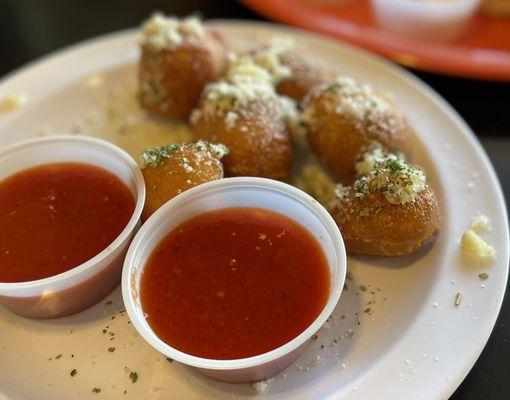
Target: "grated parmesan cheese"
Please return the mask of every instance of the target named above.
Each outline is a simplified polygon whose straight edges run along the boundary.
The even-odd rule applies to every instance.
[[[231,129],[245,108],[253,101],[270,101],[274,103],[275,110],[280,117],[284,119],[291,129],[296,128],[301,124],[296,103],[289,98],[277,95],[272,83],[271,73],[258,65],[249,56],[232,57],[229,63],[226,74],[222,80],[207,85],[204,90],[203,100],[200,108],[193,111],[190,118],[192,125],[199,117],[213,118],[218,116],[224,118],[227,129]]]
[[[324,115],[315,112],[314,100],[320,97],[327,91],[335,96],[324,97],[325,107],[328,112],[346,116],[354,120],[355,124],[358,129],[365,129],[366,131],[375,135],[385,133],[385,134],[395,132],[399,123],[399,116],[392,105],[388,98],[376,93],[369,85],[360,83],[349,77],[338,77],[336,80],[316,86],[305,97],[303,101],[304,106],[302,118],[305,123],[309,126],[314,126]]]
[[[255,51],[252,56],[255,63],[265,69],[271,74],[274,85],[275,84],[282,80],[291,76],[293,71],[287,66],[282,64],[281,57],[284,53],[294,48],[294,44],[291,39],[280,37],[276,37],[266,46]]]
[[[196,162],[198,163],[206,159],[199,152],[205,153],[209,157],[213,156],[219,160],[230,151],[228,149],[224,144],[215,144],[200,140],[195,143],[174,144],[166,146],[161,146],[150,150],[146,150],[142,153],[141,158],[142,168],[148,167],[153,168],[157,167],[167,160],[177,151],[183,150],[186,146],[193,146],[199,153],[196,154]],[[187,158],[183,157],[181,160],[183,167],[187,173],[193,172],[193,167],[190,166]]]
[[[362,153],[356,163],[355,167],[357,176],[362,176],[367,175],[374,170],[377,169],[387,161],[399,161],[406,162],[402,154],[398,154],[398,155],[385,152],[379,143],[373,142],[368,146],[368,150]]]
[[[260,381],[254,382],[252,385],[253,389],[259,394],[265,392],[272,382],[273,382],[274,378],[269,378]]]
[[[142,35],[140,39],[140,44],[154,50],[174,50],[184,42],[185,38],[192,40],[202,38],[205,34],[205,30],[199,18],[192,16],[180,20],[174,16],[166,16],[159,12],[155,12],[151,18],[142,25]]]
[[[370,193],[381,192],[389,203],[394,204],[404,204],[415,201],[421,191],[426,190],[426,179],[425,175],[421,169],[406,162],[402,159],[392,154],[384,155],[376,147],[375,150],[364,154],[361,159],[355,166],[359,174],[364,173],[354,184],[354,188],[356,192],[356,197],[361,198]]]

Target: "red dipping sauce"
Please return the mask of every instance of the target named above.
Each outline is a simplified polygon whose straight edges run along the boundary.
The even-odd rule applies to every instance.
[[[110,245],[126,226],[134,211],[135,201],[130,189],[118,178],[107,170],[83,163],[56,163],[38,166],[24,170],[8,177],[0,182],[0,282],[25,282],[49,277],[74,268],[92,258]]]
[[[149,324],[158,337],[171,346],[188,354],[209,359],[240,359],[268,352],[292,340],[302,332],[318,317],[329,299],[330,273],[326,258],[318,242],[305,228],[281,214],[257,208],[230,208],[205,213],[188,220],[169,233],[156,247],[145,265],[140,288],[141,303]]]

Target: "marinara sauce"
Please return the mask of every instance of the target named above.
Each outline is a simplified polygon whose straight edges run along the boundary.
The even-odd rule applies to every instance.
[[[238,359],[262,354],[289,342],[307,328],[321,312],[329,296],[329,269],[325,255],[315,238],[302,226],[281,214],[257,208],[230,208],[205,213],[188,220],[168,234],[153,251],[144,268],[140,291],[142,306],[150,326],[164,342],[188,354],[210,359]]]
[[[27,169],[10,176],[0,182],[0,282],[21,282],[35,280],[55,275],[73,268],[89,260],[110,245],[126,226],[135,208],[135,201],[130,190],[118,177],[103,169],[86,163],[63,163],[45,164]]]

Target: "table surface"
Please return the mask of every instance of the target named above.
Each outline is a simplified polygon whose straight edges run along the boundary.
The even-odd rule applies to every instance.
[[[160,10],[169,14],[185,15],[197,11],[209,18],[262,19],[233,0],[185,0],[143,0],[89,0],[85,2],[62,0],[0,0],[0,77],[29,61],[70,44],[105,33],[136,26],[154,10]],[[422,79],[448,100],[474,130],[496,169],[508,203],[510,199],[510,130],[509,116],[510,108],[510,84],[475,81],[413,71]],[[490,340],[473,369],[451,399],[460,400],[490,399],[494,400],[507,399],[510,392],[510,308],[507,296]]]

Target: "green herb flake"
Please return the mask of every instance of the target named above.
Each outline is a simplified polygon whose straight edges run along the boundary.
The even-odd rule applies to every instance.
[[[96,387],[95,386],[92,390],[93,393],[97,393],[96,394],[101,392],[101,388]]]
[[[338,88],[334,86],[331,87],[327,90],[331,93],[336,95],[337,93],[338,95]]]
[[[369,208],[365,208],[359,212],[359,216],[364,217],[368,217],[370,214],[370,210]]]
[[[112,305],[113,303],[111,300],[106,302],[105,301],[105,305]]]
[[[73,377],[77,374],[77,370],[76,369],[72,369],[70,372],[70,376]]]
[[[114,353],[113,352],[115,351],[115,347],[110,347],[108,348],[108,352]]]
[[[371,308],[369,307],[367,307],[364,311],[364,313],[368,313],[367,314],[371,312]]]
[[[163,146],[158,147],[148,150],[144,150],[141,156],[141,159],[143,167],[148,167],[155,168],[170,158],[171,154],[176,151],[180,147],[174,144],[173,145]]]
[[[398,160],[393,159],[389,159],[386,164],[387,164],[387,167],[393,172],[401,171],[405,169],[405,165],[401,162]]]
[[[166,360],[170,363],[172,363],[174,360],[168,357],[166,357]]]
[[[55,356],[55,360],[56,358],[57,360],[61,358],[62,356],[62,354],[57,354],[59,355]]]
[[[359,288],[360,291],[365,292],[367,291],[367,287],[363,285],[360,285]]]
[[[131,380],[133,384],[137,382],[138,378],[138,374],[137,373],[132,371],[132,372],[129,373],[129,377]]]
[[[486,280],[490,277],[489,276],[487,273],[483,272],[483,273],[478,274],[478,277],[482,280]]]
[[[148,78],[147,80],[146,78],[146,83],[147,87],[151,93],[154,97],[159,98],[161,94],[161,91],[158,84],[154,79]]]
[[[315,341],[316,340],[318,339],[318,335],[316,334],[315,334],[310,338]]]

